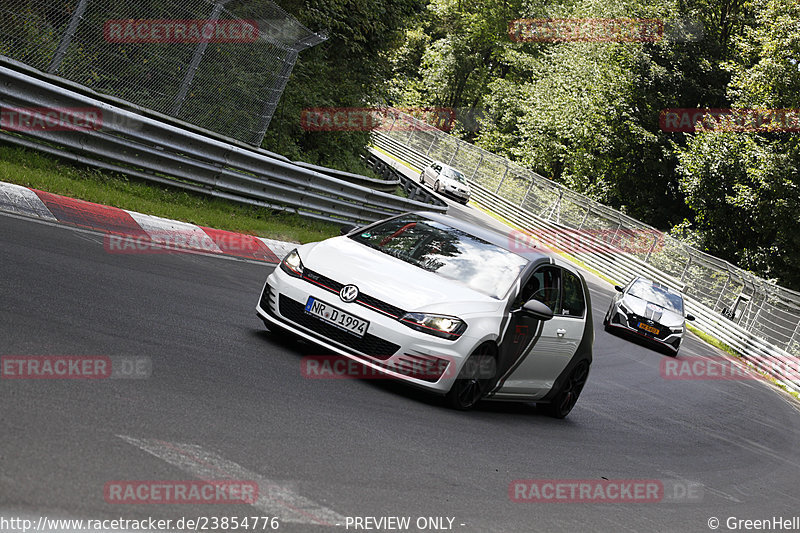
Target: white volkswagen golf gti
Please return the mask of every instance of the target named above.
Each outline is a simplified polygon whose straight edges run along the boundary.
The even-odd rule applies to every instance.
[[[468,410],[483,399],[537,402],[551,415],[563,419],[575,405],[587,379],[592,359],[593,331],[590,297],[584,278],[574,268],[536,249],[517,250],[512,236],[435,213],[408,213],[384,220],[320,242],[303,245],[289,253],[267,278],[256,311],[270,330],[284,330],[322,346],[329,351],[357,361],[376,372],[443,395],[452,407]]]

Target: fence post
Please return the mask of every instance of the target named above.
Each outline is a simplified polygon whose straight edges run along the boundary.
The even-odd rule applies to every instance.
[[[58,70],[86,9],[88,4],[88,0],[80,0],[60,41],[49,66],[46,72],[53,74]]]
[[[785,351],[789,352],[791,354],[790,350],[794,341],[795,336],[798,336],[798,333],[800,333],[800,321],[798,321],[798,323],[792,335],[787,343]]]
[[[591,206],[587,206],[589,207],[586,207],[586,211],[578,227],[579,230],[581,230],[587,219],[591,211]]]
[[[268,128],[269,124],[290,76],[299,54],[298,50],[294,48],[289,48],[283,61],[280,72],[278,76],[280,80],[277,85],[272,90],[275,96],[274,99],[266,99],[262,108],[258,130],[254,131],[249,143],[255,146],[260,145]]]
[[[410,142],[415,130],[415,124],[412,122],[407,120],[406,122],[409,124],[409,134],[406,140],[406,145],[410,145]]]
[[[534,183],[533,179],[530,179],[529,185],[519,205],[524,208],[525,200],[526,202],[529,193]]]
[[[429,155],[430,152],[432,148],[435,143],[437,138],[435,134],[433,134],[432,137],[433,137],[430,145],[427,150],[425,154],[426,156]]]
[[[495,194],[499,194],[500,189],[508,173],[509,168],[507,162],[505,166],[505,171],[499,183],[495,192]]]
[[[170,114],[176,117],[181,109],[185,100],[192,82],[200,63],[209,43],[209,39],[201,39],[196,48],[191,61],[174,101]],[[208,20],[214,23],[218,20],[224,5],[231,0],[218,0],[215,4],[211,14]]]
[[[452,166],[452,164],[455,158],[459,151],[460,147],[460,141],[459,143],[456,139],[456,148],[448,163],[449,166]]]
[[[470,181],[473,181],[478,169],[482,163],[483,162],[483,158],[484,156],[482,152],[479,161],[474,170],[470,179]]]
[[[714,307],[713,310],[717,310],[718,309],[725,290],[731,280],[731,273],[729,272],[726,280],[720,292],[720,294]]]
[[[763,295],[762,300],[757,312],[753,315],[749,329],[749,333],[754,334],[754,328],[757,322],[761,315],[768,296],[767,291],[763,287],[763,282],[762,287]],[[755,283],[754,285],[754,290],[755,288]],[[754,291],[754,296],[755,294],[755,289]]]

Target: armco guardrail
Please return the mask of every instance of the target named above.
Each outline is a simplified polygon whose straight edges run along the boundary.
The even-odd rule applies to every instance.
[[[350,183],[354,183],[368,188],[385,192],[394,192],[401,183],[396,177],[387,175],[382,177],[385,179],[377,179],[342,171],[319,166],[308,163],[295,161],[294,164],[302,168],[311,170],[346,181]]]
[[[416,200],[428,203],[433,204],[440,200],[418,181],[409,178],[384,161],[372,152],[366,159],[367,164],[378,174],[386,177],[392,180],[396,180],[407,196],[411,200]]]
[[[336,223],[364,223],[409,210],[447,211],[444,202],[433,205],[388,194],[292,164],[266,151],[232,144],[140,114],[25,73],[0,65],[0,109],[25,113],[35,108],[51,110],[93,109],[101,116],[101,126],[78,129],[44,127],[6,128],[0,132],[1,140],[46,152],[66,159],[197,192],[266,208],[298,213],[305,216]]]
[[[593,238],[590,231],[580,234],[586,245],[581,250],[591,249],[593,243],[598,251],[569,251],[569,255],[622,284],[638,274],[684,290],[687,310],[696,316],[695,326],[739,351],[750,364],[774,378],[788,388],[800,392],[800,294],[759,279],[749,273],[741,273],[735,266],[690,248],[684,251],[690,258],[686,265],[677,270],[677,276],[666,271],[651,259],[657,253],[671,253],[667,246],[676,246],[656,230],[638,222],[635,228],[646,231],[655,238],[653,244],[640,254],[629,253],[609,245],[608,242]],[[559,236],[575,231],[576,229],[600,229],[613,232],[629,228],[628,217],[569,190],[570,207],[581,206],[585,210],[575,223],[576,217],[560,217],[559,203],[564,202],[564,190],[559,191],[559,186],[536,183],[533,180],[523,183],[524,194],[510,195],[511,199],[498,194],[511,170],[517,180],[524,172],[512,164],[500,169],[495,191],[485,186],[485,181],[474,179],[483,160],[473,160],[473,167],[459,166],[458,154],[467,152],[462,145],[468,145],[442,132],[431,133],[430,128],[410,132],[406,129],[395,137],[380,132],[373,135],[373,145],[421,170],[435,158],[456,166],[470,178],[472,201],[502,216],[527,231],[547,246],[559,249]],[[732,320],[722,313],[721,305],[730,305],[723,300],[735,274],[750,282],[750,299],[745,310],[734,310]],[[693,277],[692,264],[702,263],[728,280],[709,298],[707,281]],[[529,208],[531,192],[546,186],[560,192],[547,208],[535,213]],[[429,134],[436,137],[424,144],[428,147],[426,154],[405,143],[415,135]],[[431,149],[438,143],[448,145],[451,148],[450,158]],[[774,332],[774,320],[769,318],[779,316],[790,327]],[[617,225],[590,223],[602,215],[603,220],[617,220]],[[779,309],[773,294],[780,291],[781,302],[789,301]],[[751,307],[756,306],[755,316],[746,316]],[[769,316],[764,312],[769,305],[775,307]],[[780,347],[776,341],[780,338],[785,344]],[[771,328],[774,333],[783,333],[783,335],[769,335]],[[753,323],[763,326],[755,330]],[[760,301],[755,301],[760,291]]]

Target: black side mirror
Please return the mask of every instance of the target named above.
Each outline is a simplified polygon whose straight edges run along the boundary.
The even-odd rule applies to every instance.
[[[620,285],[615,285],[614,287],[616,291],[621,293],[625,291],[624,290],[623,287],[619,286]]]
[[[691,315],[692,314],[687,314],[685,318],[689,321],[694,321],[696,319],[695,316]]]
[[[357,229],[357,226],[353,225],[342,225],[340,229],[340,235],[345,235]]]
[[[528,316],[544,321],[549,320],[553,318],[553,311],[545,304],[537,300],[533,299],[525,303],[521,309],[521,312]]]

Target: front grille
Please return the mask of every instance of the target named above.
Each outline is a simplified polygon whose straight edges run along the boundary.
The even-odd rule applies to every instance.
[[[382,339],[367,332],[362,339],[306,313],[303,304],[281,294],[278,299],[280,314],[285,318],[312,331],[311,334],[334,342],[361,353],[377,359],[384,360],[388,359],[398,351],[400,346]]]
[[[366,307],[382,313],[395,319],[399,319],[405,314],[404,310],[368,295],[361,293],[355,302]],[[305,269],[303,279],[307,281],[323,288],[331,292],[337,294],[346,285],[309,269]]]

